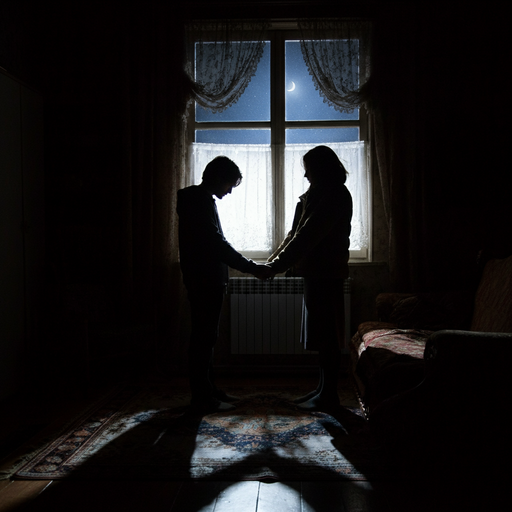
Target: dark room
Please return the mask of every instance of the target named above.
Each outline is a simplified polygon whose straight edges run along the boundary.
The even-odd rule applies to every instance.
[[[305,512],[416,512],[501,510],[509,500],[510,410],[512,339],[512,208],[508,138],[510,30],[505,2],[334,0],[47,0],[0,0],[0,512],[28,511]]]

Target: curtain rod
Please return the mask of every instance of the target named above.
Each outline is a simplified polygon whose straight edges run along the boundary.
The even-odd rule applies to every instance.
[[[211,23],[213,24],[218,23],[257,22],[266,22],[270,23],[272,29],[283,29],[298,28],[298,21],[305,19],[309,20],[328,21],[335,21],[333,20],[352,22],[366,22],[371,21],[371,18],[353,17],[336,17],[308,17],[286,18],[229,18],[215,19],[211,18],[195,19],[186,20],[185,23],[195,24],[196,23]]]

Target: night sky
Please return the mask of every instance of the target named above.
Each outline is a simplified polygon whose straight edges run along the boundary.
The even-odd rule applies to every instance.
[[[326,104],[316,89],[303,59],[299,41],[287,41],[285,46],[286,120],[294,121],[301,120],[346,120],[359,118],[357,110],[350,114],[338,112]],[[256,73],[239,101],[221,113],[213,114],[198,106],[196,112],[196,121],[270,121],[270,41],[265,46],[264,52]],[[270,144],[270,130],[241,130],[196,130],[196,142],[242,144]],[[286,143],[322,143],[360,140],[358,128],[324,128],[318,129],[287,130]]]

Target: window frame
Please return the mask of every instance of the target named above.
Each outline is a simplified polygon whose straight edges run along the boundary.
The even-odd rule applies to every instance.
[[[195,141],[195,130],[269,129],[271,134],[272,168],[272,189],[274,209],[272,223],[273,240],[271,253],[264,251],[240,251],[244,256],[258,260],[265,260],[275,250],[288,233],[290,226],[285,226],[285,161],[286,129],[329,128],[338,128],[355,127],[359,128],[359,141],[364,141],[369,145],[368,115],[364,105],[359,106],[359,120],[287,121],[285,113],[285,41],[300,41],[300,34],[296,22],[274,21],[265,35],[265,40],[270,42],[270,121],[196,121],[196,101],[190,102],[187,113],[187,138],[190,145]],[[370,155],[370,151],[368,146],[366,167],[368,188],[367,192],[368,216],[368,247],[361,250],[350,250],[350,262],[371,262],[372,221]]]

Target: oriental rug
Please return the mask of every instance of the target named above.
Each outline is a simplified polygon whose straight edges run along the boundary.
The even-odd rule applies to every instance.
[[[228,413],[216,413],[197,418],[188,412],[189,395],[185,389],[177,389],[167,384],[158,383],[142,387],[128,386],[106,396],[87,411],[15,473],[16,479],[146,479],[157,480],[188,479],[285,481],[296,480],[329,480],[342,479],[363,480],[391,474],[378,449],[373,446],[364,427],[365,421],[352,392],[339,392],[343,405],[336,413],[305,413],[298,410],[291,400],[305,390],[272,387],[252,388],[229,388],[228,392],[240,396],[236,409]]]

